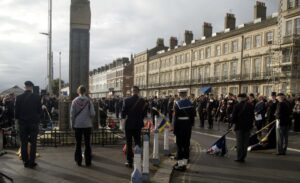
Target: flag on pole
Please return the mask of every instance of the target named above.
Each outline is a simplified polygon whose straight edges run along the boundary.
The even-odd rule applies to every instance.
[[[166,127],[170,126],[170,123],[164,118],[163,118],[158,127],[158,130],[160,133],[163,132]]]

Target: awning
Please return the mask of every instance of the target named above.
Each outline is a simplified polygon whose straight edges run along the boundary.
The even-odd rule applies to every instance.
[[[201,87],[200,90],[201,93],[206,94],[210,93],[212,88],[209,86],[205,87]]]

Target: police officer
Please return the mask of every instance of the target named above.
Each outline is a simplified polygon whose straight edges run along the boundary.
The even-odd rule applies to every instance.
[[[180,98],[180,100],[176,101],[174,107],[175,111],[174,118],[174,133],[176,137],[177,151],[177,158],[178,162],[174,165],[174,169],[182,171],[186,170],[186,166],[188,162],[190,150],[190,141],[192,129],[192,127],[194,124],[195,113],[195,109],[192,104],[190,100],[187,97],[187,89],[182,89],[178,90]]]
[[[198,108],[198,113],[200,121],[200,127],[203,128],[204,128],[204,124],[206,116],[206,110],[207,100],[204,95],[201,95],[199,100],[197,110]]]
[[[15,116],[18,121],[20,129],[21,151],[22,159],[25,167],[33,168],[37,165],[35,161],[36,155],[36,145],[39,128],[40,117],[42,112],[41,100],[39,96],[33,93],[33,83],[30,81],[25,81],[25,91],[22,95],[17,96],[15,106]],[[28,159],[28,143],[31,143],[30,156]]]

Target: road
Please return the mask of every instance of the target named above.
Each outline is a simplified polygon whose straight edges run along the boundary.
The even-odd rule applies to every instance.
[[[287,183],[300,182],[300,151],[294,150],[288,151],[286,156],[279,156],[275,155],[275,150],[276,149],[252,152],[248,152],[248,156],[245,163],[238,163],[234,161],[236,153],[234,149],[235,141],[231,134],[227,139],[228,154],[224,158],[206,154],[206,149],[218,139],[217,135],[209,135],[206,130],[201,130],[195,127],[192,137],[191,162],[186,172],[174,172],[171,182],[174,183],[195,183],[210,182],[214,183],[219,182],[223,183],[236,182],[241,183],[260,182],[267,183],[265,182],[280,183],[284,182]],[[216,129],[213,133],[216,133]]]

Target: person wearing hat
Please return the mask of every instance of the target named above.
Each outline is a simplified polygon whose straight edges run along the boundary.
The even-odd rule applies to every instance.
[[[196,112],[194,107],[190,100],[187,97],[187,89],[179,89],[178,91],[180,98],[181,99],[175,102],[174,111],[174,133],[176,137],[177,153],[177,163],[172,167],[176,170],[182,171],[186,170],[186,166],[188,162],[190,150],[190,140],[192,131],[192,127],[194,124],[195,112]]]
[[[291,107],[287,100],[286,101],[285,96],[283,93],[279,93],[277,96],[278,103],[277,106],[275,114],[276,118],[276,140],[277,146],[276,144],[277,155],[285,155],[286,153],[288,142],[288,133],[291,122],[291,120],[290,116],[292,111]]]
[[[247,151],[249,140],[251,130],[253,126],[254,115],[253,110],[254,112],[254,107],[248,102],[247,101],[247,95],[245,94],[239,94],[237,98],[238,102],[234,107],[232,115],[232,121],[234,125],[234,129],[236,134],[237,158],[234,160],[237,162],[244,162],[247,155]]]
[[[237,102],[236,101],[234,98],[234,95],[231,93],[229,93],[227,101],[226,116],[228,124],[228,128],[230,128],[232,125],[232,115],[233,109]]]
[[[22,95],[17,96],[15,104],[15,117],[19,124],[20,131],[21,149],[21,154],[24,165],[24,167],[33,168],[37,166],[37,163],[35,162],[36,154],[36,149],[37,137],[39,129],[40,118],[42,111],[41,99],[38,95],[33,93],[33,88],[34,84],[30,81],[25,81],[25,91]],[[30,143],[30,154],[28,157],[28,143]]]
[[[296,132],[300,132],[300,97],[298,97],[296,101],[296,103],[293,109],[294,127],[294,131]]]
[[[278,100],[276,98],[276,92],[272,92],[271,95],[271,97],[267,104],[267,116],[266,125],[274,121],[275,119],[275,113],[278,102]]]

